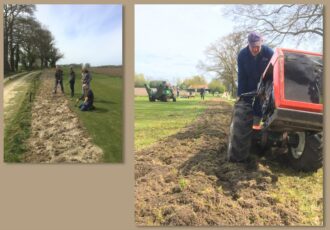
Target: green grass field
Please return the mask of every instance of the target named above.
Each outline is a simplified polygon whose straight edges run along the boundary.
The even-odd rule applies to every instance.
[[[118,76],[109,76],[101,74],[92,73],[91,87],[94,93],[94,106],[97,108],[93,111],[81,112],[78,107],[75,107],[75,100],[82,95],[80,69],[75,69],[76,76],[75,89],[75,97],[71,100],[70,94],[70,89],[68,79],[69,74],[68,69],[64,69],[64,89],[66,95],[71,101],[70,105],[71,109],[78,115],[84,126],[87,128],[88,132],[91,136],[94,143],[103,149],[104,155],[104,162],[122,162],[123,126],[123,84],[122,77]]]
[[[203,112],[206,107],[206,105],[202,103],[199,97],[187,99],[179,98],[176,103],[171,101],[167,102],[149,102],[148,98],[147,96],[135,97],[135,150],[139,150],[148,146],[160,140],[177,132],[192,122],[197,116]]]
[[[297,204],[302,220],[302,225],[308,225],[313,226],[322,225],[323,221],[323,200],[324,202],[323,194],[323,167],[316,172],[311,172],[307,173],[303,172],[297,172],[289,168],[280,167],[273,171],[280,175],[277,183],[277,187],[272,190],[272,196],[276,202],[284,204]]]

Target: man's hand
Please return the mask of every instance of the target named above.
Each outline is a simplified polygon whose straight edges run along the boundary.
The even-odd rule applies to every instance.
[[[79,99],[76,99],[75,107],[76,105],[77,107],[78,102],[79,104]]]

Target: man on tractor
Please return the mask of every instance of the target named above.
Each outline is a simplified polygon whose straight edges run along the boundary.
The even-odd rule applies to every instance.
[[[262,37],[254,32],[248,35],[249,45],[240,51],[238,58],[238,99],[235,103],[229,130],[227,154],[227,160],[234,162],[255,162],[250,153],[263,153],[269,150],[275,154],[279,154],[296,170],[309,172],[317,170],[323,166],[323,96],[321,91],[323,74],[323,55],[319,53],[283,48],[276,48],[274,52],[269,48],[262,45]]]
[[[260,34],[253,32],[248,35],[248,45],[239,52],[237,60],[238,70],[238,77],[237,96],[239,97],[243,94],[251,92],[256,91],[261,77],[274,53],[272,49],[267,46],[263,45],[263,40]],[[237,119],[251,119],[243,117],[251,117],[254,127],[259,126],[261,119],[262,115],[260,102],[259,98],[253,97],[245,97],[241,99],[243,99],[247,105],[249,103],[252,107],[252,102],[254,107],[250,109],[244,109],[240,112],[244,113]],[[246,153],[237,153],[238,157],[231,154],[228,155],[229,161],[235,162],[240,161],[247,158]],[[248,135],[251,131],[249,127],[244,127],[241,131],[243,132],[242,135]],[[232,152],[232,145],[230,142],[229,152]],[[231,126],[234,124],[232,122]]]
[[[258,85],[259,80],[267,66],[273,54],[273,50],[267,46],[263,45],[263,40],[261,35],[255,32],[251,32],[248,36],[248,46],[244,48],[239,52],[237,60],[238,68],[238,83],[237,96],[239,97],[241,94],[251,92],[256,90]],[[262,116],[261,112],[261,108],[259,100],[255,101],[253,110],[254,114],[254,120],[253,125],[259,125]],[[252,104],[252,98],[250,102]]]

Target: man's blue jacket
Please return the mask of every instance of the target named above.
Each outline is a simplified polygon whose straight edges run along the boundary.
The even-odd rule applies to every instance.
[[[239,52],[237,60],[238,66],[238,86],[237,95],[239,96],[243,93],[250,92],[256,90],[261,76],[268,64],[273,54],[274,53],[272,49],[266,46],[262,45],[260,53],[254,57],[251,53],[248,46],[244,48]],[[254,109],[256,115],[261,117],[261,110],[260,105],[256,105]]]

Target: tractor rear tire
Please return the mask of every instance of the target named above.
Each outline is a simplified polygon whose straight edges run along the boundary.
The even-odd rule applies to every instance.
[[[227,157],[229,161],[237,162],[246,160],[248,157],[250,152],[253,132],[253,110],[251,104],[243,100],[239,100],[234,106],[234,109],[231,122],[229,134],[229,138],[227,152]]]
[[[298,145],[296,148],[289,146],[288,156],[290,164],[295,170],[300,171],[308,172],[315,171],[322,167],[323,163],[322,138],[322,134],[319,133],[315,134],[316,133],[311,134],[307,132],[303,132],[298,136],[304,140],[300,140]]]

